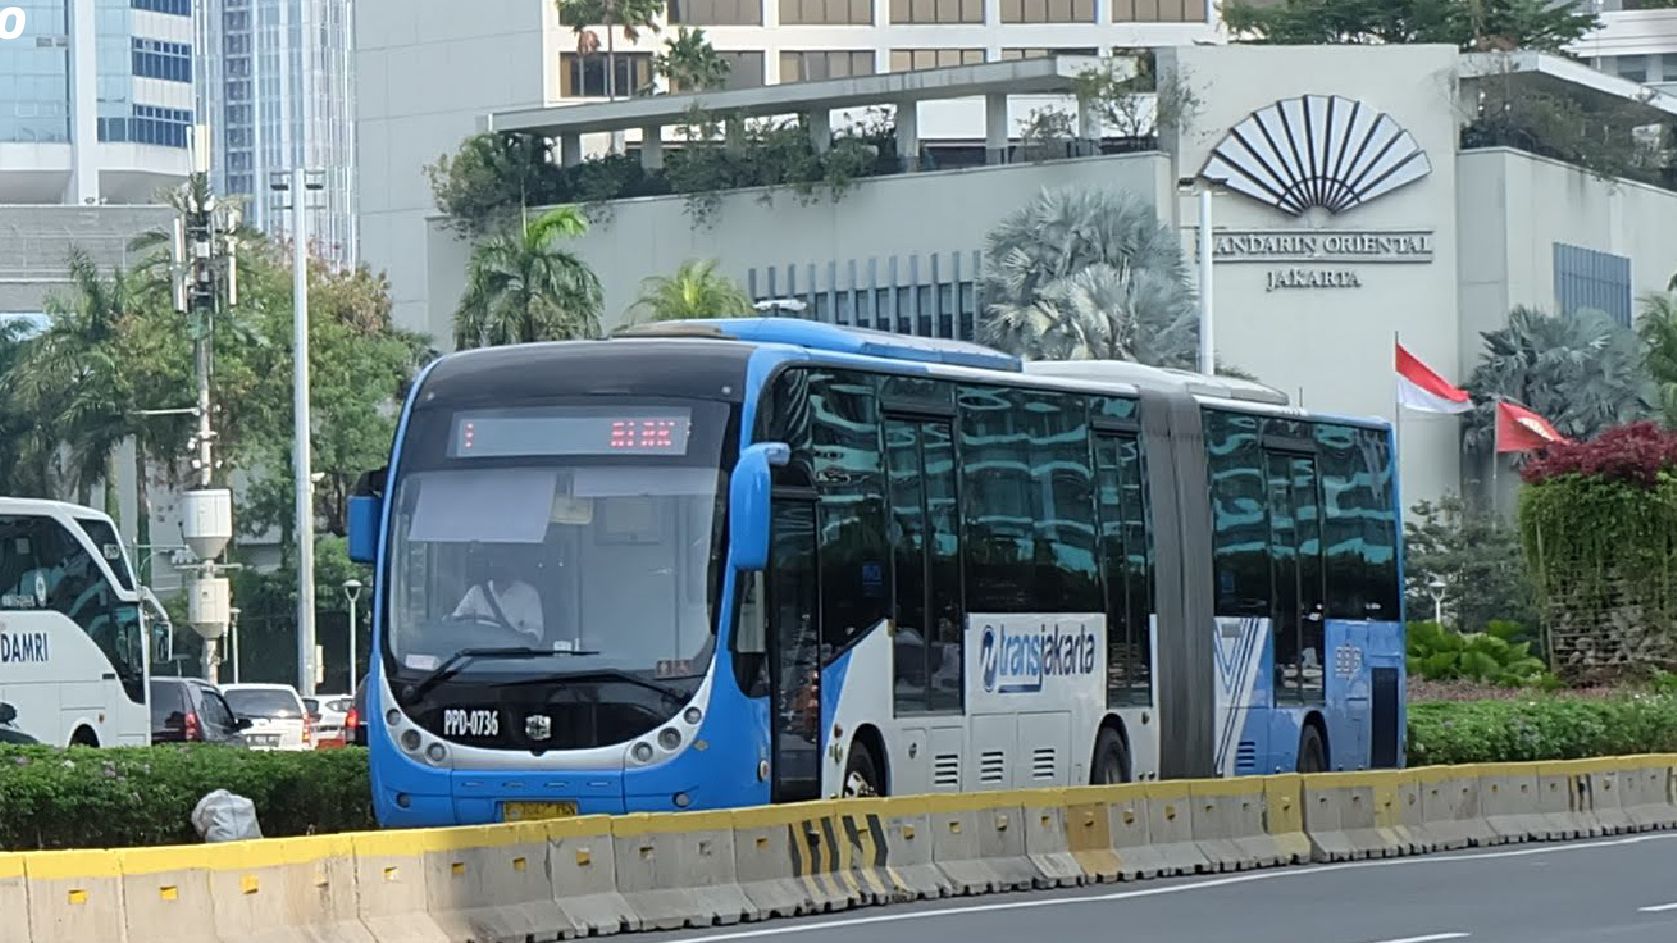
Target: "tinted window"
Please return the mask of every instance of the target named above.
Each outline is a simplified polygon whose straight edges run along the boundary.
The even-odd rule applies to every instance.
[[[1032,496],[1028,437],[1020,425],[1006,390],[986,388],[963,388],[960,392],[960,417],[961,489],[966,521],[967,604],[969,613],[1031,612],[1035,600],[1034,561],[1035,501]]]
[[[1399,616],[1399,598],[1397,552],[1399,527],[1393,476],[1393,453],[1390,435],[1384,430],[1359,429],[1357,433],[1360,455],[1369,472],[1370,503],[1365,515],[1364,560],[1369,569],[1368,602],[1374,604],[1365,617],[1380,620],[1397,620]]]
[[[82,526],[93,543],[125,589],[134,590],[134,580],[122,548],[121,540],[112,525],[104,520],[92,518],[77,518],[78,523]]]
[[[819,555],[824,656],[829,658],[888,617],[891,550],[886,535],[886,485],[874,380],[867,375],[842,372],[811,372],[808,391],[814,483],[820,495]]]
[[[235,726],[235,719],[231,709],[220,693],[206,688],[201,690],[201,709],[204,722],[207,726],[214,728],[228,729]]]
[[[151,705],[151,715],[154,726],[163,724],[173,715],[184,712],[186,708],[184,694],[184,686],[176,682],[168,681],[152,681],[150,685]]]
[[[1152,611],[1153,552],[1144,463],[1139,442],[1134,436],[1101,436],[1095,442],[1098,504],[1108,617],[1108,664],[1109,700],[1113,705],[1150,703],[1152,656]]]
[[[1373,601],[1364,545],[1370,513],[1378,517],[1372,479],[1358,447],[1359,431],[1346,425],[1317,424],[1315,437],[1319,453],[1324,505],[1323,535],[1328,597],[1327,611],[1330,618],[1363,620],[1370,616],[1366,605]]]
[[[1212,505],[1215,615],[1222,616],[1269,617],[1270,575],[1268,555],[1269,527],[1266,517],[1266,488],[1259,438],[1259,420],[1255,417],[1206,409],[1204,416]]]
[[[233,711],[240,716],[255,718],[284,719],[301,717],[297,696],[288,691],[277,689],[233,689],[225,692],[226,700]]]

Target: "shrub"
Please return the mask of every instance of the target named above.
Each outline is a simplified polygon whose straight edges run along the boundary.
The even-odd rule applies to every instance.
[[[1524,639],[1524,630],[1516,623],[1492,620],[1484,633],[1453,633],[1434,621],[1409,623],[1407,649],[1409,674],[1429,680],[1450,681],[1455,680],[1484,681],[1512,687],[1530,686],[1541,682],[1545,672],[1543,662],[1531,655],[1532,642]]]
[[[357,748],[311,752],[255,752],[211,746],[166,746],[108,749],[0,746],[0,850],[144,846],[200,842],[189,818],[196,804],[208,793],[220,788],[253,800],[264,836],[282,837],[373,828],[366,752]]]
[[[1677,694],[1623,694],[1605,698],[1555,698],[1411,704],[1409,711],[1408,763],[1412,766],[1494,762],[1555,760],[1677,751]]]

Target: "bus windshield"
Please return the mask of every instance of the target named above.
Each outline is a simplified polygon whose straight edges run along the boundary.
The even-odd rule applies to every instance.
[[[601,464],[550,464],[422,471],[402,478],[394,494],[390,609],[387,638],[397,670],[422,676],[467,649],[532,648],[543,655],[520,659],[470,659],[461,666],[461,679],[506,680],[507,675],[552,677],[630,675],[691,696],[707,668],[714,632],[712,599],[720,553],[724,477],[712,458],[706,465],[651,465],[623,460]]]

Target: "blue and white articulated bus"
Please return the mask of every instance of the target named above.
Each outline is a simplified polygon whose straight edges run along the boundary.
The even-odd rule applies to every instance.
[[[350,511],[351,554],[377,566],[368,734],[376,812],[386,826],[457,824],[577,814],[734,807],[845,795],[910,794],[1403,765],[1405,692],[1399,506],[1391,430],[1383,421],[1309,415],[1267,387],[1118,363],[1027,364],[985,348],[784,318],[654,324],[602,341],[523,345],[456,353],[430,364],[405,403],[388,468],[367,475]]]
[[[46,500],[0,498],[0,744],[37,743],[58,746],[144,746],[150,743],[151,721],[147,700],[150,646],[143,611],[147,591],[138,585],[110,516],[90,508]]]

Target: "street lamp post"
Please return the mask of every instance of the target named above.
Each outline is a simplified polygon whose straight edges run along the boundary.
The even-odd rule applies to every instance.
[[[229,609],[229,638],[230,656],[232,663],[232,683],[236,684],[240,683],[240,669],[239,665],[240,651],[238,625],[238,621],[241,609],[234,607]]]
[[[1442,607],[1447,585],[1441,578],[1435,576],[1426,586],[1433,599],[1435,607],[1435,620],[1441,627],[1443,624]]]
[[[348,680],[350,693],[354,692],[358,683],[357,668],[357,640],[358,619],[357,602],[363,585],[358,579],[350,578],[344,582],[343,587],[349,603],[349,627],[348,631],[349,649],[348,656],[349,676]]]
[[[292,221],[294,280],[294,426],[295,526],[298,574],[297,627],[298,693],[306,697],[315,694],[315,619],[313,483],[310,432],[310,407],[307,216],[308,193],[324,189],[323,173],[298,167],[291,171],[288,178],[277,173],[270,178],[270,189],[289,195]]]

